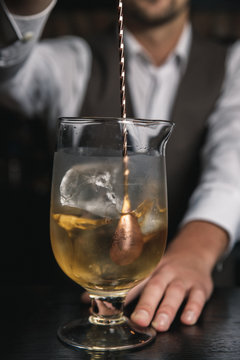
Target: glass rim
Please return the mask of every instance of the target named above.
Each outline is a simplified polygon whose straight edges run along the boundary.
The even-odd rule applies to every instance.
[[[134,123],[139,124],[164,124],[173,125],[174,127],[175,123],[174,122],[169,120],[155,119],[149,119],[141,118],[129,117],[125,118],[117,117],[94,117],[96,116],[90,117],[91,116],[85,117],[87,116],[79,117],[70,117],[64,116],[58,118],[59,123],[62,124],[62,123],[69,124],[74,123],[72,124],[83,123],[90,123],[88,122],[97,123],[111,123],[113,120],[120,124],[130,124]]]

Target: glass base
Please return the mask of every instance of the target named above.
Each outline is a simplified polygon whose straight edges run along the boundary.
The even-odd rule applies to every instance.
[[[156,336],[156,332],[152,327],[144,328],[139,327],[130,321],[128,318],[124,317],[125,321],[119,324],[111,325],[101,325],[90,322],[89,319],[80,319],[72,321],[60,327],[57,334],[60,340],[67,345],[77,349],[86,349],[96,351],[115,351],[133,349],[149,344]]]

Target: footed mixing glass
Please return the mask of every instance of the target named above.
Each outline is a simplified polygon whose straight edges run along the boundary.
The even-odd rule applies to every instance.
[[[124,300],[128,291],[147,277],[154,271],[164,252],[167,234],[167,199],[165,157],[166,144],[174,125],[169,121],[113,118],[61,118],[58,125],[57,148],[54,159],[52,186],[50,223],[52,249],[57,262],[66,275],[89,292],[91,300],[91,314],[88,319],[77,319],[61,326],[58,330],[60,340],[73,347],[99,351],[112,350],[123,350],[142,346],[150,342],[157,334],[151,327],[141,328],[132,323],[123,313]],[[126,148],[123,156],[123,129]]]

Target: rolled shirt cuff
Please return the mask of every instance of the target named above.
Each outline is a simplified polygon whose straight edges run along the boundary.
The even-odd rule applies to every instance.
[[[26,16],[19,15],[15,15],[11,14],[6,10],[14,22],[14,26],[18,31],[21,35],[21,39],[17,40],[13,43],[5,47],[0,49],[0,76],[1,80],[4,80],[4,75],[11,73],[11,68],[13,72],[25,59],[26,59],[35,43],[37,42],[41,35],[46,22],[50,13],[52,9],[56,4],[56,0],[53,0],[46,9],[41,12],[37,14]]]
[[[184,225],[189,222],[198,220],[210,222],[224,229],[228,233],[229,237],[229,243],[228,248],[225,255],[227,255],[232,249],[235,244],[240,238],[240,194],[229,188],[227,192],[210,190],[204,192],[204,196],[200,194],[200,191],[198,191],[192,196],[189,207],[180,225],[181,228]]]

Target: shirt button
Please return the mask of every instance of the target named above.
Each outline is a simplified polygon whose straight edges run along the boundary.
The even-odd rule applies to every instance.
[[[27,42],[29,41],[33,38],[34,34],[34,33],[30,31],[25,33],[22,35],[22,37],[21,41],[23,42]]]

